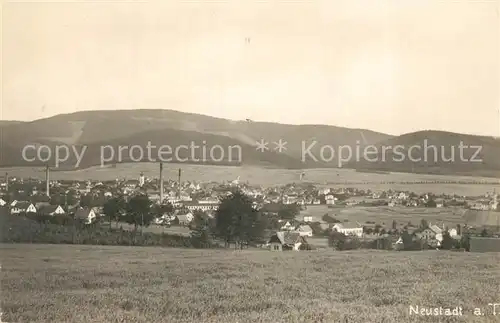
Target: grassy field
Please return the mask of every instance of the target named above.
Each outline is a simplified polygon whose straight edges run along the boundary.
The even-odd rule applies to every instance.
[[[423,218],[430,223],[436,224],[440,226],[444,224],[445,226],[454,227],[458,224],[467,224],[471,226],[496,226],[499,222],[500,212],[466,212],[466,210],[461,208],[425,208],[419,207],[415,208],[411,207],[386,207],[382,206],[376,207],[364,207],[360,206],[328,208],[326,205],[316,205],[312,206],[308,206],[306,210],[303,210],[297,218],[300,222],[304,216],[312,216],[314,221],[320,221],[325,213],[333,216],[337,219],[341,221],[347,220],[354,223],[358,222],[363,225],[368,221],[376,223],[391,229],[393,219],[401,226],[405,225],[410,221],[417,226]]]
[[[498,290],[500,254],[475,254],[431,251],[423,252],[392,252],[370,251],[336,252],[297,252],[275,253],[264,251],[192,250],[134,247],[73,246],[67,245],[2,245],[2,308],[4,321],[11,322],[218,322],[365,322],[369,323],[434,322],[500,322],[500,315],[493,316],[488,303],[500,302]],[[464,317],[427,317],[408,315],[410,306],[447,307],[463,306]],[[485,316],[475,317],[471,313],[475,307],[483,308]]]
[[[310,169],[305,171],[304,181],[320,185],[327,185],[331,187],[356,187],[375,190],[409,190],[419,193],[433,192],[475,196],[491,192],[495,188],[500,191],[500,179],[460,176],[452,176],[398,173],[385,174],[363,173],[347,169]],[[178,164],[165,165],[164,174],[165,179],[177,180],[177,168],[182,168],[183,172],[182,179],[188,181],[192,180],[201,181],[231,181],[240,176],[241,181],[257,185],[274,185],[298,182],[301,171],[297,170],[276,169],[257,167],[233,167]],[[53,180],[64,179],[86,180],[90,179],[101,180],[113,180],[117,178],[127,178],[132,179],[137,178],[142,171],[146,177],[157,177],[159,172],[158,165],[153,163],[133,163],[129,164],[121,164],[114,168],[93,167],[88,169],[75,171],[57,171],[50,173]],[[10,176],[17,176],[39,178],[43,179],[45,175],[42,168],[21,168],[2,168],[0,172],[8,172]],[[436,181],[436,184],[411,184],[411,182],[420,182],[422,181]],[[466,184],[451,183],[444,183],[451,181],[462,181]],[[467,184],[474,181],[487,183],[489,184]]]

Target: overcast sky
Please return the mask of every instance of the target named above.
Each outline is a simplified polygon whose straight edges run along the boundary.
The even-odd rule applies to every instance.
[[[164,0],[130,4],[117,1],[82,3],[4,3],[2,13],[2,75],[3,79],[2,120],[29,120],[82,110],[150,108],[164,108],[230,118],[299,124],[318,123],[375,130],[395,134],[430,129],[500,136],[499,1],[397,0],[251,1],[239,1],[204,4],[200,1],[180,2]]]

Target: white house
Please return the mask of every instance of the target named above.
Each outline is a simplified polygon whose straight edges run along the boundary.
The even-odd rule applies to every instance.
[[[297,232],[292,232],[286,231],[284,232],[277,232],[270,237],[269,244],[271,251],[275,251],[292,250],[296,251],[300,250],[300,246],[307,243],[304,236],[302,236]]]
[[[402,250],[404,247],[404,245],[402,237],[398,237],[400,238],[394,243],[394,249],[397,250]]]
[[[346,225],[344,225],[340,223],[336,223],[332,228],[332,229],[338,231],[336,232],[342,233],[346,235],[352,235],[360,237],[364,236],[363,235],[363,228],[361,227]]]
[[[489,204],[489,209],[492,210],[497,210],[498,206],[498,203],[497,194],[495,194],[492,200]]]
[[[187,209],[191,211],[198,210],[204,211],[215,210],[219,207],[219,202],[206,202],[202,203],[193,201],[188,201],[183,203],[182,203]]]
[[[291,223],[287,221],[281,228],[281,230],[289,231],[294,229],[294,228],[291,224]]]
[[[311,216],[304,216],[303,218],[303,222],[313,222],[313,217]]]
[[[334,196],[335,195],[329,194],[325,196],[326,204],[329,205],[334,205],[336,200],[338,199]]]
[[[176,217],[175,215],[163,214],[163,215],[154,219],[154,223],[157,224],[167,224],[176,219]]]
[[[486,210],[490,209],[490,207],[489,203],[483,202],[477,202],[470,206],[470,209],[475,210]]]
[[[179,207],[182,206],[182,200],[180,199],[178,199],[174,197],[168,197],[167,196],[166,201],[169,203],[173,206],[175,207]],[[164,199],[165,201],[165,198]]]
[[[6,201],[1,198],[0,199],[0,207],[2,207],[6,205],[8,203]]]
[[[431,240],[436,239],[436,235],[437,233],[429,228],[425,228],[427,229],[421,230],[422,231],[416,233],[416,236],[420,239],[427,240]],[[439,234],[441,234],[440,231]]]
[[[198,202],[200,204],[208,204],[210,205],[219,204],[219,200],[216,198],[205,198],[203,199],[199,199]]]
[[[194,219],[194,215],[190,212],[186,213],[181,213],[176,215],[177,218],[180,225],[188,225]]]
[[[75,213],[75,218],[83,220],[86,224],[89,224],[94,223],[97,217],[93,209],[89,208],[79,208]]]
[[[451,229],[449,229],[448,232],[450,236],[450,237],[454,237],[458,235],[457,229],[453,228]]]
[[[299,232],[300,236],[304,236],[311,237],[313,236],[313,232],[312,228],[308,225],[299,225],[296,229],[296,230],[294,231]]]
[[[403,200],[407,199],[409,196],[408,194],[404,192],[400,192],[397,196],[398,199]]]
[[[444,227],[443,225],[443,229],[436,225],[429,225],[429,229],[430,229],[436,234],[442,234]]]

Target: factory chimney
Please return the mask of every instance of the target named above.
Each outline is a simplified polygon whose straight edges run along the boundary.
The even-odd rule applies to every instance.
[[[178,199],[180,199],[181,195],[181,168],[179,168],[178,173]]]
[[[46,167],[46,194],[49,198],[50,196],[50,181],[49,174],[50,170],[48,164]]]
[[[159,176],[160,186],[160,204],[163,203],[164,194],[163,181],[163,164],[164,163],[160,162],[160,172]]]

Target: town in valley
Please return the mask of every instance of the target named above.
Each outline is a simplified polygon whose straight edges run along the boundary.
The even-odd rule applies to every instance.
[[[203,231],[203,236],[212,247],[240,242],[239,247],[267,249],[271,251],[332,249],[347,250],[363,248],[393,250],[419,250],[440,248],[467,251],[471,249],[479,251],[495,250],[499,235],[499,194],[493,191],[480,196],[461,196],[454,194],[416,193],[409,191],[386,190],[380,191],[352,187],[330,188],[304,181],[304,173],[300,173],[296,183],[266,187],[253,185],[239,177],[232,181],[216,182],[182,181],[182,168],[178,168],[178,180],[163,180],[163,164],[159,163],[159,177],[146,178],[141,172],[135,179],[117,179],[113,181],[90,181],[50,180],[50,168],[45,169],[45,179],[21,178],[10,177],[6,174],[0,186],[2,193],[0,200],[1,212],[10,218],[24,218],[49,226],[68,226],[74,230],[118,230],[153,234],[158,235],[193,237]],[[221,203],[236,191],[248,200],[253,210],[259,213],[263,222],[261,232],[240,241],[238,237],[217,235],[217,219]],[[139,198],[145,199],[145,209],[139,210],[129,207]],[[21,242],[33,241],[33,237],[29,236],[13,238]],[[77,229],[74,225],[75,221],[81,224]]]

